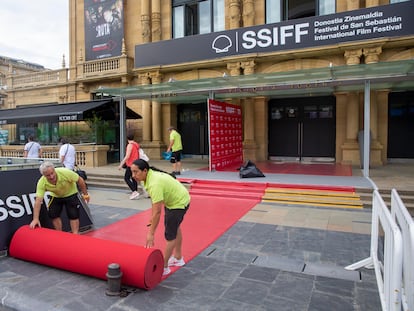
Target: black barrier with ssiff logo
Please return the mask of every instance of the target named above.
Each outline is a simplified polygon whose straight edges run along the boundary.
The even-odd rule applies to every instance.
[[[38,168],[34,169],[10,170],[0,171],[0,254],[7,250],[14,232],[22,226],[30,224],[33,216],[33,208],[36,196],[35,194],[37,181],[41,176]],[[80,213],[80,225],[81,231],[92,226],[92,219],[87,205],[82,201],[82,206]],[[40,213],[40,220],[42,227],[53,228],[51,221],[47,215],[47,209],[43,203]],[[64,212],[62,214],[63,231],[70,231],[68,218]]]

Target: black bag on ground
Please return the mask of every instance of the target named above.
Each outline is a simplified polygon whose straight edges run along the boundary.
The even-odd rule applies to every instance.
[[[248,178],[261,177],[265,177],[265,175],[258,169],[254,163],[249,160],[241,167],[240,166],[239,173],[240,178]]]

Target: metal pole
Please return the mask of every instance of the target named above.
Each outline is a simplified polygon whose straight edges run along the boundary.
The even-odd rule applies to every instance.
[[[369,177],[369,173],[370,153],[370,82],[368,79],[366,82],[365,80],[364,95],[364,146],[363,155],[364,153],[363,160],[363,173],[364,177]]]
[[[120,160],[124,159],[125,154],[126,136],[126,102],[124,97],[120,97],[119,110],[120,108],[120,144],[119,148],[120,154]]]

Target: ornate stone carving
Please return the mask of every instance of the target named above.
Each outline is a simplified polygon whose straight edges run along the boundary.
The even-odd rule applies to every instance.
[[[362,49],[357,49],[355,50],[349,50],[345,51],[344,55],[346,62],[347,65],[353,65],[360,64],[360,58],[362,55]]]
[[[379,60],[379,56],[382,52],[382,47],[373,47],[371,48],[364,48],[363,50],[363,54],[365,57],[365,63],[368,64],[373,63],[377,63]]]

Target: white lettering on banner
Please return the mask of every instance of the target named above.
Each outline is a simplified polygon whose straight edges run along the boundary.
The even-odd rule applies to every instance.
[[[325,21],[314,21],[314,40],[319,41],[358,36],[367,35],[375,33],[392,32],[398,31],[402,29],[402,24],[403,20],[401,16],[394,16],[384,17],[384,12],[380,11],[374,11],[366,14],[354,15],[347,15],[342,18],[336,18]]]
[[[25,214],[30,215],[32,214],[32,209],[34,205],[34,202],[36,194],[32,193],[30,194],[24,194],[20,196],[14,195],[7,197],[4,201],[0,199],[0,222],[6,220],[9,216],[15,218],[19,218],[25,215]]]
[[[110,29],[110,27],[108,23],[106,23],[96,26],[96,38],[106,36],[111,34]]]
[[[301,43],[301,38],[308,34],[309,23],[303,23],[297,24],[283,26],[279,27],[267,28],[262,28],[256,32],[252,30],[247,31],[242,34],[242,47],[245,49],[253,49],[257,46],[263,48],[271,46],[285,45],[290,38],[294,38],[294,43]]]

